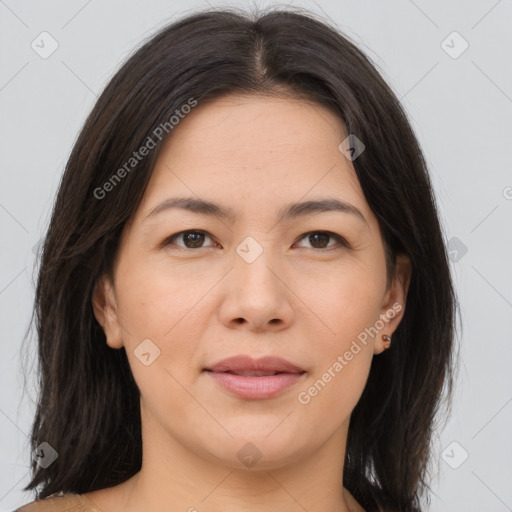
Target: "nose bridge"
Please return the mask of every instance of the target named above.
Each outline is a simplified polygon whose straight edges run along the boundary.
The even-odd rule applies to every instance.
[[[261,243],[251,236],[247,236],[235,249],[233,268],[224,302],[220,309],[222,320],[225,324],[239,325],[243,319],[253,329],[261,330],[275,324],[284,325],[289,323],[293,315],[292,307],[286,289],[284,277],[280,277],[280,266],[269,244]]]
[[[260,237],[258,241],[254,236],[249,235],[244,238],[235,249],[236,253],[247,265],[251,265],[257,261],[262,259],[267,260],[270,253],[270,245]],[[261,257],[265,252],[265,257],[261,259]]]
[[[262,290],[270,287],[275,292],[279,292],[279,284],[274,281],[279,281],[276,276],[271,270],[278,265],[275,256],[272,251],[271,244],[264,241],[258,241],[254,236],[247,236],[235,249],[236,254],[235,261],[235,273],[237,281],[245,286],[250,286]]]

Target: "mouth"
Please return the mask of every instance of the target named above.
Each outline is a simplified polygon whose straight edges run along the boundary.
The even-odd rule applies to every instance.
[[[270,398],[278,395],[303,380],[307,372],[302,368],[284,359],[271,356],[264,357],[256,360],[248,356],[235,356],[221,361],[203,370],[217,384],[224,390],[231,394],[241,398],[254,400]]]
[[[281,372],[269,371],[247,370],[237,370],[239,371],[234,371],[216,372],[219,373],[227,373],[240,376],[249,377],[261,377],[277,375],[282,374],[287,374],[292,372]],[[210,369],[206,371],[211,371]]]
[[[267,356],[255,359],[247,355],[237,355],[222,360],[211,366],[205,368],[206,371],[219,372],[229,372],[235,374],[247,374],[251,373],[256,376],[261,376],[262,374],[273,375],[279,373],[301,373],[305,371],[303,368],[285,359],[274,356]]]

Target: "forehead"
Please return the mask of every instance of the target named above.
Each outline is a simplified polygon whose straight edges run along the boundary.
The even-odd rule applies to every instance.
[[[185,117],[173,131],[171,137],[166,141],[164,152],[177,154],[194,148],[196,152],[214,151],[232,159],[252,152],[264,156],[275,152],[292,153],[319,152],[335,143],[335,148],[346,136],[346,129],[342,119],[325,106],[298,98],[281,96],[241,95],[232,94],[200,104]]]
[[[281,203],[312,199],[327,192],[344,200],[357,203],[360,209],[365,210],[365,201],[352,165],[339,149],[339,143],[348,136],[342,119],[326,107],[309,101],[287,97],[230,95],[200,104],[182,119],[165,142],[155,166],[143,201],[146,213],[159,202],[166,200],[169,195],[194,196],[240,207],[253,207],[256,213],[267,207],[276,212]]]

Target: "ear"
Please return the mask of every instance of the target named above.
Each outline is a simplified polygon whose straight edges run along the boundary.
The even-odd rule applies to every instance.
[[[400,323],[405,313],[405,305],[411,277],[412,267],[409,257],[405,253],[400,253],[396,255],[395,266],[395,274],[385,295],[380,313],[380,319],[384,325],[375,339],[374,354],[379,354],[385,350],[388,346],[382,336],[387,335],[391,337]]]
[[[110,278],[104,273],[97,281],[93,290],[92,303],[93,311],[96,319],[103,329],[109,346],[114,349],[118,349],[123,347],[123,343],[121,333],[121,327],[118,319],[116,299],[113,284]]]

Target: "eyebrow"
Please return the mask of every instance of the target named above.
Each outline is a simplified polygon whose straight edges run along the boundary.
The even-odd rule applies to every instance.
[[[353,215],[368,225],[368,222],[360,210],[353,205],[335,198],[321,199],[292,203],[281,208],[278,212],[278,222],[312,214],[332,211],[345,213]],[[236,214],[232,208],[226,207],[207,200],[185,197],[177,197],[167,199],[151,210],[144,220],[171,209],[180,209],[200,214],[213,216],[233,222],[236,220]]]

